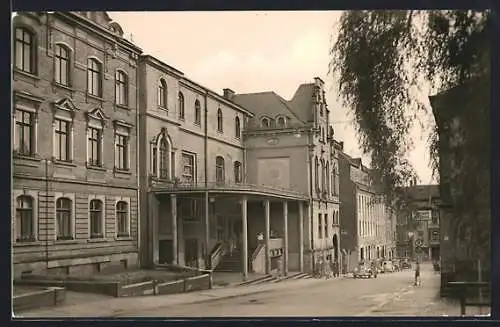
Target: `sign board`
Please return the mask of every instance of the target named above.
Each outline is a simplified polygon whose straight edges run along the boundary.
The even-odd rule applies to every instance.
[[[422,249],[419,247],[418,246],[415,250],[415,251],[417,254],[421,254],[422,253]]]
[[[421,239],[417,239],[415,243],[417,247],[421,247],[423,244],[423,240]]]
[[[418,210],[412,212],[412,217],[414,221],[431,221],[432,219],[432,211],[430,210]]]

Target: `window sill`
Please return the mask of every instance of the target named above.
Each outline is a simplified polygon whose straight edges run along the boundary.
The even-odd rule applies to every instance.
[[[117,174],[128,175],[132,175],[132,171],[131,173],[130,169],[120,169],[115,167],[114,169],[114,173]]]
[[[194,125],[201,128],[201,122],[194,122]]]
[[[90,93],[87,90],[86,95],[86,97],[89,98],[103,102],[105,100],[101,97],[103,96],[94,95]]]
[[[132,109],[128,106],[130,105],[125,104],[121,104],[115,103],[115,108],[117,108],[129,111]]]
[[[14,67],[13,72],[16,73],[17,73],[26,77],[28,77],[34,80],[41,80],[41,77],[40,77],[36,74],[24,71],[18,68]]]
[[[57,166],[74,167],[78,166],[72,161],[55,160],[54,159],[54,164]]]
[[[168,109],[166,107],[158,106],[158,109],[164,111],[168,112]]]
[[[14,152],[13,155],[15,159],[26,160],[28,161],[39,162],[41,161],[41,157],[40,159],[37,155],[29,155],[21,154],[17,152]]]
[[[86,163],[86,168],[90,170],[92,170],[104,172],[106,171],[106,168],[105,168],[101,166],[95,166],[87,164]]]
[[[87,239],[87,243],[103,243],[108,241],[104,238],[89,238],[91,239]]]
[[[133,241],[133,238],[129,235],[125,236],[126,235],[122,236],[115,236],[115,240],[118,241]]]
[[[55,244],[62,244],[66,245],[67,243],[67,245],[72,244],[78,244],[79,242],[73,238],[69,239],[59,239],[55,240]]]
[[[75,91],[70,85],[66,85],[58,83],[54,81],[50,84],[54,87],[52,88],[57,88],[65,90],[71,92],[75,92]]]
[[[18,241],[16,240],[13,245],[15,246],[13,247],[20,247],[37,246],[41,246],[42,244],[42,242],[40,241]]]

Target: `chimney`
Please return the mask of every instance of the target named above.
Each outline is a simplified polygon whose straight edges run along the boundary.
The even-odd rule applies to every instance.
[[[232,101],[233,97],[234,99],[235,92],[232,90],[228,88],[224,88],[223,91],[223,97],[227,99],[228,100]]]

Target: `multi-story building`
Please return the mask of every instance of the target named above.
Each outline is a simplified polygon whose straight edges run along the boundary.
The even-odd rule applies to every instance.
[[[136,145],[137,97],[137,61],[141,50],[123,38],[123,30],[103,12],[66,12],[44,13],[22,12],[13,19],[13,74],[12,141],[13,179],[12,202],[12,241],[14,274],[47,272],[66,273],[99,271],[112,266],[134,266],[138,260],[138,228],[137,224],[138,190]]]
[[[440,256],[439,208],[439,192],[438,185],[415,185],[404,188],[403,193],[405,206],[399,213],[397,219],[397,252],[399,257],[417,257],[422,260],[437,260]]]
[[[361,158],[353,158],[341,151],[339,156],[340,178],[340,204],[341,226],[342,234],[341,241],[344,256],[344,270],[348,272],[352,271],[360,261],[370,261],[383,258],[392,258],[395,254],[393,212],[386,206],[384,196],[379,187],[374,181],[374,171],[363,165]]]
[[[289,102],[273,92],[266,92],[234,95],[234,100],[254,113],[245,130],[245,141],[249,182],[261,185],[291,188],[308,196],[305,230],[307,236],[303,238],[306,254],[306,265],[311,269],[318,260],[340,260],[340,236],[338,152],[335,146],[333,131],[329,124],[329,112],[325,98],[324,82],[316,76],[314,83],[301,84]],[[297,262],[298,253],[290,253],[290,263]]]

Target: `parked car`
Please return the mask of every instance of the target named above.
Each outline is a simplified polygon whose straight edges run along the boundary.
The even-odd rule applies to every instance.
[[[394,272],[395,270],[397,272],[401,270],[400,264],[399,260],[394,260],[393,258],[392,262],[393,268],[394,266]]]
[[[354,270],[353,274],[354,278],[372,278],[372,277],[376,278],[377,277],[377,273],[370,264],[366,263],[360,263]]]
[[[392,272],[394,272],[395,271],[394,267],[392,263],[393,262],[388,260],[383,262],[383,271],[387,273]]]
[[[410,260],[408,258],[404,258],[401,263],[401,268],[404,269],[410,269],[412,268],[412,264]]]

